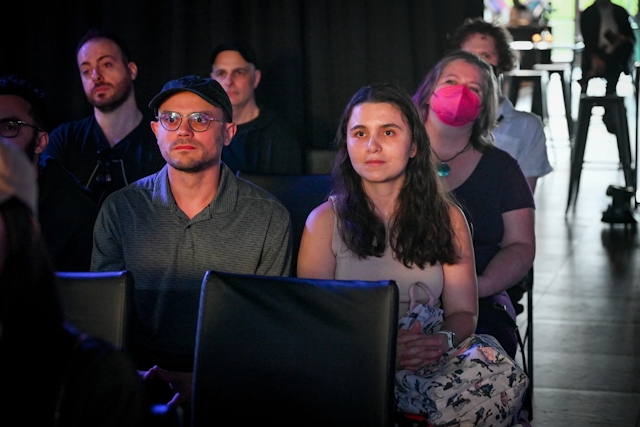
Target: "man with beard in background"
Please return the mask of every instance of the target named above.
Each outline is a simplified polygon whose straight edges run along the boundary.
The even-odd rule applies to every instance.
[[[81,38],[76,51],[76,57],[84,92],[94,111],[93,115],[81,120],[62,124],[51,132],[49,143],[42,156],[44,161],[48,156],[56,159],[61,165],[78,178],[80,182],[91,190],[93,199],[100,205],[109,194],[137,180],[160,170],[165,164],[149,125],[150,118],[146,118],[137,106],[133,83],[138,73],[137,65],[131,59],[128,47],[118,36],[92,28]]]

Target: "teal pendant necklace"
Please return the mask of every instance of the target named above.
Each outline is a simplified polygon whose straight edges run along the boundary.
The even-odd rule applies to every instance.
[[[470,140],[467,145],[463,149],[457,153],[452,157],[448,159],[444,160],[441,159],[433,149],[432,151],[433,153],[439,161],[436,166],[438,176],[443,177],[447,177],[450,173],[451,169],[447,162],[451,161],[461,154],[468,150],[471,144]]]

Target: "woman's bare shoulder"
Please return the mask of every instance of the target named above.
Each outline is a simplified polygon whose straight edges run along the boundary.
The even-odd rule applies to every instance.
[[[307,219],[306,223],[308,227],[319,226],[330,224],[333,225],[335,214],[332,200],[328,200],[323,203],[312,210]]]

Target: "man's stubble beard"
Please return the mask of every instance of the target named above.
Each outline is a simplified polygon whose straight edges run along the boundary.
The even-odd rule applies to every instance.
[[[120,84],[115,87],[115,94],[111,99],[107,100],[103,103],[95,100],[90,96],[87,97],[89,103],[103,113],[108,113],[112,112],[116,110],[124,104],[130,95],[133,91],[133,84],[132,80],[128,79],[124,84]]]
[[[193,160],[186,163],[176,158],[171,157],[171,149],[170,147],[166,155],[166,156],[162,153],[167,163],[176,170],[186,173],[198,173],[203,171],[220,162],[220,155],[216,158],[205,158],[198,160]],[[171,144],[171,148],[185,142],[189,142],[202,150],[202,145],[189,139],[185,141],[181,140],[177,141]]]

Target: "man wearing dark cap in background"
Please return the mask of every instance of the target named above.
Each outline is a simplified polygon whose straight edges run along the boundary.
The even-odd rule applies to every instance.
[[[222,159],[234,173],[238,171],[256,173],[293,174],[302,173],[303,154],[299,140],[282,119],[273,111],[257,105],[255,97],[255,91],[261,81],[261,74],[254,51],[246,42],[239,40],[230,40],[219,44],[212,51],[210,58],[212,66],[211,78],[219,82],[229,96],[233,111],[233,120],[237,126],[237,132],[230,145],[223,148]]]
[[[270,194],[235,176],[220,159],[222,148],[230,143],[236,131],[228,95],[214,79],[186,76],[167,83],[149,104],[158,118],[151,126],[167,164],[158,172],[115,192],[104,201],[95,226],[92,265],[93,271],[128,270],[133,273],[135,283],[134,302],[138,324],[134,326],[131,352],[149,387],[152,398],[161,399],[155,392],[163,392],[171,405],[182,404],[183,410],[188,414],[194,354],[200,291],[205,272],[211,270],[258,275],[289,276],[292,257],[291,224],[288,211]]]

